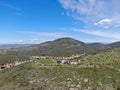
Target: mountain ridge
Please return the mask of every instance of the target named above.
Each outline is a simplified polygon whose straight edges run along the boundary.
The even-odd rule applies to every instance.
[[[53,41],[48,41],[40,44],[24,47],[23,47],[8,49],[5,51],[8,53],[14,53],[14,52],[27,54],[30,55],[43,55],[58,56],[69,56],[73,54],[83,54],[85,52],[87,54],[91,54],[101,51],[113,48],[113,46],[115,46],[116,44],[113,43],[109,44],[105,45],[107,44],[97,43],[90,43],[92,44],[85,43],[81,41],[71,38],[67,37],[63,38],[60,38]],[[117,43],[117,48],[118,47],[120,47],[120,44]],[[0,50],[1,52],[2,54],[2,50]]]

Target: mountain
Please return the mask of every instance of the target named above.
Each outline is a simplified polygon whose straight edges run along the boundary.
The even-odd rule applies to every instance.
[[[113,48],[117,48],[120,47],[120,42],[115,42],[107,45],[111,47]]]
[[[6,63],[15,62],[13,61],[20,60],[26,60],[30,57],[28,56],[39,55],[43,55],[64,56],[69,56],[73,54],[84,54],[84,53],[88,54],[87,56],[83,57],[81,61],[76,66],[70,65],[62,65],[64,66],[58,65],[52,65],[52,67],[48,65],[42,65],[37,62],[35,62],[25,63],[9,69],[1,70],[0,73],[0,86],[1,90],[8,90],[8,88],[11,90],[39,90],[44,89],[42,90],[47,90],[49,89],[54,90],[58,89],[59,90],[63,89],[64,90],[87,90],[85,89],[94,90],[119,90],[120,86],[120,50],[119,43],[115,43],[104,45],[106,44],[98,43],[94,43],[90,44],[86,43],[70,38],[61,38],[56,40],[52,41],[45,42],[37,45],[35,45],[24,47],[8,49],[1,49],[0,60],[0,65]]]
[[[47,65],[41,65],[39,61],[42,61],[40,60],[33,62],[25,63],[8,69],[2,70],[0,72],[0,90],[8,90],[119,90],[120,88],[120,48],[115,48],[115,49],[104,51],[106,52],[101,52],[93,55],[89,55],[83,58],[83,60],[79,62],[79,64],[75,66],[71,65],[53,65],[55,64]]]
[[[94,50],[97,51],[101,51],[106,50],[112,48],[110,46],[100,43],[93,43],[88,45]]]
[[[18,61],[29,59],[30,56],[45,56],[43,55],[52,56],[70,56],[74,54],[87,54],[87,55],[96,53],[100,51],[106,50],[108,47],[106,45],[99,43],[88,44],[74,39],[72,38],[68,38],[69,37],[65,38],[62,38],[52,41],[45,42],[40,44],[24,47],[15,48],[7,49],[0,49],[0,64],[4,63],[13,62],[17,60],[20,60]]]
[[[21,58],[22,56],[23,60],[31,56],[40,56],[44,55],[51,56],[70,56],[74,54],[88,54],[86,55],[94,54],[99,52],[109,50],[107,49],[112,49],[113,45],[114,47],[118,47],[119,45],[118,43],[110,44],[106,45],[101,43],[94,43],[90,44],[82,42],[78,40],[76,40],[72,38],[67,37],[65,38],[60,38],[56,40],[52,41],[45,42],[40,44],[24,47],[15,48],[7,49],[0,49],[0,54],[15,55],[11,57],[15,57],[17,56]]]
[[[28,55],[44,55],[59,56],[69,56],[73,54],[80,53],[82,53],[80,54],[84,53],[84,49],[89,47],[83,42],[70,38],[61,38],[53,41],[46,42],[36,45],[25,47],[10,49],[9,49],[5,52],[10,53],[15,53],[13,52],[17,53],[16,52],[20,53],[24,53],[24,54],[26,53]]]
[[[7,53],[5,52],[9,53],[13,53],[11,54],[15,53],[31,55],[43,55],[58,56],[71,56],[73,54],[84,54],[84,53],[88,54],[92,54],[99,51],[105,50],[109,48],[109,46],[99,43],[88,44],[74,39],[73,38],[65,37],[67,38],[62,38],[52,41],[45,42],[37,45],[28,46],[26,47],[14,48],[6,50],[7,51],[3,50],[3,52],[1,49],[1,54],[2,52]]]
[[[0,47],[0,49],[7,49],[14,48],[25,47],[33,45],[31,44],[1,44]]]

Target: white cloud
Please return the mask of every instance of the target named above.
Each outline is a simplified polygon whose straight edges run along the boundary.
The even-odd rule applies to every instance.
[[[94,25],[100,25],[107,24],[112,22],[113,21],[107,18],[105,19],[103,19],[98,22],[94,23]]]
[[[65,10],[70,13],[70,17],[71,16],[76,20],[80,20],[86,23],[92,24],[98,21],[98,20],[102,20],[104,18],[106,19],[106,21],[110,21],[110,20],[107,20],[106,18],[110,19],[108,18],[111,18],[111,21],[113,21],[114,22],[120,22],[120,18],[115,19],[117,18],[116,17],[120,15],[120,4],[119,6],[120,0],[59,0],[60,3]],[[103,22],[105,22],[104,20]]]
[[[55,40],[56,39],[66,37],[76,38],[77,36],[73,34],[67,32],[65,28],[61,28],[65,30],[61,30],[65,32],[38,32],[24,31],[17,31],[17,34],[23,37],[27,37],[25,38],[26,42],[39,43],[47,41]],[[27,39],[27,40],[26,41],[26,39]]]
[[[49,37],[53,37],[57,38],[70,36],[66,33],[64,32],[27,32],[23,31],[21,32],[21,31],[17,33],[19,33],[27,35],[34,37],[38,37],[36,38],[41,37],[45,37],[43,38]]]
[[[35,41],[39,41],[39,39],[33,39],[30,41],[34,42]]]
[[[18,40],[6,42],[6,43],[17,44],[39,44],[41,40],[39,39],[33,39],[29,40]]]
[[[23,43],[25,41],[23,40],[19,40],[14,42],[18,43]]]
[[[108,38],[112,40],[120,40],[120,4],[119,6],[120,0],[59,0],[60,3],[66,12],[70,14],[69,16],[70,16],[75,20],[82,21],[83,23],[83,30],[79,29],[73,30],[79,32],[80,34],[83,33],[91,35],[96,36],[95,38],[97,38],[99,37],[97,36],[101,36],[98,38],[103,38],[105,39]]]
[[[22,10],[22,9],[14,6],[10,4],[8,4],[4,2],[0,2],[0,6],[6,7],[12,9],[18,10]]]
[[[16,13],[16,15],[20,16],[24,16],[24,15],[20,13]]]
[[[28,40],[16,40],[14,41],[10,41],[6,43],[15,44],[27,44],[32,43]]]
[[[39,36],[52,37],[62,37],[67,36],[67,34],[63,32],[42,32],[38,33]]]
[[[77,32],[81,32],[87,34],[98,36],[109,38],[119,40],[120,38],[120,32],[119,31],[117,32],[109,31],[95,30],[86,30],[76,29],[72,29]]]
[[[24,40],[11,40],[13,41],[9,40],[3,40],[5,41],[0,43],[5,44],[25,44],[26,41]]]
[[[20,16],[25,16],[21,13],[22,9],[17,7],[14,5],[13,5],[0,1],[0,7],[2,7],[13,10],[16,12],[17,11],[19,13],[15,13],[15,15]]]

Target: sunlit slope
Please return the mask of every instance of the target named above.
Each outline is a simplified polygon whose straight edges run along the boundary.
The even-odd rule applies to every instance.
[[[71,66],[50,66],[52,65],[42,66],[34,62],[30,63],[28,63],[20,65],[19,66],[8,69],[1,71],[0,72],[0,90],[8,90],[9,87],[9,90],[42,90],[40,89],[46,90],[50,89],[51,90],[68,90],[72,89],[77,90],[82,90],[90,88],[93,90],[95,90],[98,88],[107,84],[113,83],[117,84],[119,83],[115,83],[120,79],[120,72],[116,71],[116,70],[105,67],[94,67],[94,68],[74,66],[70,65]],[[115,86],[116,88],[119,86]]]
[[[114,48],[116,49],[109,50],[102,52],[92,55],[88,55],[85,59],[85,62],[92,64],[98,64],[109,65],[116,66],[120,64],[120,48]]]
[[[62,38],[52,41],[46,42],[36,45],[26,47],[22,48],[9,49],[5,51],[3,50],[1,50],[1,53],[5,53],[12,54],[10,53],[14,54],[17,53],[21,54],[34,55],[42,55],[57,56],[69,56],[73,54],[84,54],[82,53],[86,52],[86,54],[93,54],[93,53],[108,49],[109,47],[103,44],[99,43],[88,44],[74,39],[72,38]]]

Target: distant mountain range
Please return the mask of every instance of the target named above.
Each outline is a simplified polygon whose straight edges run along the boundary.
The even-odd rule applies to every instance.
[[[119,48],[120,46],[120,42],[115,42],[107,45],[111,47],[114,48]]]
[[[0,44],[0,49],[7,49],[14,48],[25,47],[33,45],[34,44]]]
[[[30,55],[30,56],[33,55],[43,55],[58,56],[69,56],[73,54],[92,54],[102,51],[118,47],[120,47],[120,42],[117,42],[105,45],[106,44],[98,43],[94,43],[90,44],[79,41],[72,38],[68,38],[69,37],[65,38],[62,38],[52,41],[45,42],[40,44],[29,46],[29,45],[26,47],[22,47],[24,46],[26,45],[21,45],[23,46],[18,48],[14,48],[5,50],[0,50],[0,53],[8,53],[12,54],[10,53],[15,54],[15,53]],[[17,47],[20,45],[16,46],[18,45],[15,46]]]

